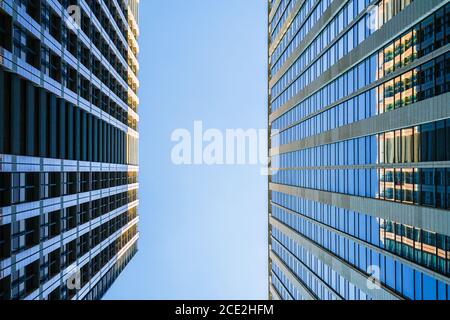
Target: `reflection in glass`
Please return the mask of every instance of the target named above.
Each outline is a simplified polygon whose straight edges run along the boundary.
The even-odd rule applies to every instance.
[[[384,220],[380,220],[380,247],[392,252],[409,260],[417,263],[445,275],[450,275],[449,263],[450,257],[450,237],[425,230],[418,229],[412,226],[404,225],[392,221]]]

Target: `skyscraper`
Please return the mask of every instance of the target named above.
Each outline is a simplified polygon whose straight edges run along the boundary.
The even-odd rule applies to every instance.
[[[271,132],[269,140],[272,175],[269,182],[269,296],[273,299],[407,299],[421,300],[450,298],[450,15],[449,0],[269,0],[269,125]]]
[[[6,0],[0,2],[0,300],[15,299],[100,299],[137,251],[138,230],[137,226],[138,186],[138,96],[138,12],[139,0]]]

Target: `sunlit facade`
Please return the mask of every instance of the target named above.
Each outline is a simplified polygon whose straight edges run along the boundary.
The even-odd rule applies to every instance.
[[[450,107],[450,2],[445,0],[348,0],[271,0],[269,4],[269,126],[271,132],[269,142],[272,174],[269,181],[269,296],[273,299],[291,299],[376,300],[381,299],[448,300],[450,296]]]
[[[0,300],[63,300],[100,299],[137,251],[138,231],[138,109],[138,35],[138,0],[0,0]]]

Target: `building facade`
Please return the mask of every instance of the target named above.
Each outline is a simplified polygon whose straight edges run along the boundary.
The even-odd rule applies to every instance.
[[[443,0],[269,0],[269,90],[270,166],[272,173],[269,179],[269,295],[271,299],[364,299],[449,300],[450,294],[450,1]]]
[[[0,0],[0,300],[19,299],[35,300],[100,299],[137,251],[138,231],[138,104],[138,12],[139,0]]]

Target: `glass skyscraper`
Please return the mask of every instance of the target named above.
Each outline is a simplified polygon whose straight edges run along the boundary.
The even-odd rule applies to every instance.
[[[269,295],[271,299],[374,299],[448,300],[450,296],[450,1],[442,0],[269,0],[269,120],[270,134],[269,143],[272,174],[269,179]]]
[[[138,12],[139,0],[0,0],[0,300],[19,299],[100,299],[137,251],[138,223],[138,108]]]

